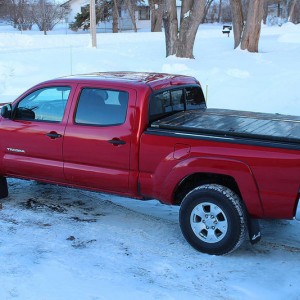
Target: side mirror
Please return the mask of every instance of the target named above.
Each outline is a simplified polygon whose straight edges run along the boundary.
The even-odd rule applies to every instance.
[[[8,104],[4,106],[1,109],[1,115],[2,117],[7,119],[11,118],[12,114],[12,108],[11,104]]]

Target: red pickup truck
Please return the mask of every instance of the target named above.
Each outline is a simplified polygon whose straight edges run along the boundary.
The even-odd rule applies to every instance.
[[[98,73],[60,78],[41,83],[27,91],[12,103],[2,107],[0,123],[0,196],[4,199],[8,194],[6,177],[15,177],[107,192],[140,199],[157,199],[166,204],[180,205],[179,221],[184,237],[196,249],[206,253],[220,255],[233,251],[244,241],[248,232],[252,244],[260,239],[258,218],[271,218],[300,219],[299,193],[300,181],[300,117],[214,109],[207,109],[201,86],[196,79],[186,76],[152,73],[115,72],[111,73]]]

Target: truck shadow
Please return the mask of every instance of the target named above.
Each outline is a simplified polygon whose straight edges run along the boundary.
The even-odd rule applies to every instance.
[[[46,184],[41,184],[34,181],[28,181],[9,179],[9,186],[10,194],[7,199],[3,199],[3,210],[11,208],[15,208],[39,214],[47,214],[47,222],[39,222],[40,226],[50,227],[51,223],[62,222],[70,222],[76,226],[83,224],[101,223],[105,225],[113,221],[114,226],[121,228],[125,226],[132,232],[139,228],[139,233],[146,230],[148,235],[159,235],[164,239],[169,240],[172,245],[177,244],[196,254],[197,252],[189,246],[182,236],[180,230],[178,222],[178,207],[164,205],[155,200],[145,202],[132,199],[119,197],[110,195]],[[229,256],[251,254],[269,254],[273,251],[285,251],[291,253],[300,253],[300,237],[298,234],[300,226],[300,222],[284,220],[261,220],[260,223],[262,234],[262,240],[257,244],[253,246],[248,242]],[[19,224],[18,220],[14,219],[12,223]],[[148,225],[141,225],[146,222]],[[9,222],[9,217],[5,219]]]

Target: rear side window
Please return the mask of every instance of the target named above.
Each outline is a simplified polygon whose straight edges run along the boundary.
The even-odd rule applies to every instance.
[[[197,86],[190,87],[186,87],[181,89],[176,89],[164,91],[160,93],[155,94],[151,97],[149,107],[149,121],[152,122],[154,121],[175,113],[178,112],[187,110],[202,109],[206,107],[204,96],[201,88]]]
[[[75,116],[75,124],[92,125],[104,126],[113,125],[119,125],[125,122],[128,103],[129,97],[128,92],[94,88],[84,88],[81,92],[78,102],[77,108]]]

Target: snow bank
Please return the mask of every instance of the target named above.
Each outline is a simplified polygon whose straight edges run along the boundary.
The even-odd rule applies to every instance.
[[[300,293],[299,282],[300,252],[299,223],[295,221],[261,221],[263,237],[262,242],[254,246],[247,244],[235,253],[222,257],[210,256],[196,252],[187,243],[181,235],[178,223],[178,208],[165,206],[155,201],[144,202],[110,196],[10,179],[10,197],[4,201],[0,216],[0,299],[70,299],[74,300],[123,298],[134,299],[298,299]],[[223,36],[221,25],[201,25],[194,49],[195,60],[181,59],[174,57],[165,58],[164,37],[162,33],[142,33],[98,34],[98,49],[91,48],[89,34],[75,34],[62,30],[43,36],[40,32],[24,33],[15,31],[3,32],[4,27],[0,27],[0,102],[11,101],[31,86],[44,80],[65,75],[101,71],[152,71],[185,74],[195,76],[208,91],[208,106],[235,109],[285,113],[300,115],[299,94],[300,62],[299,26],[288,24],[281,27],[263,27],[259,53],[254,54],[239,50],[233,50],[233,37]]]

